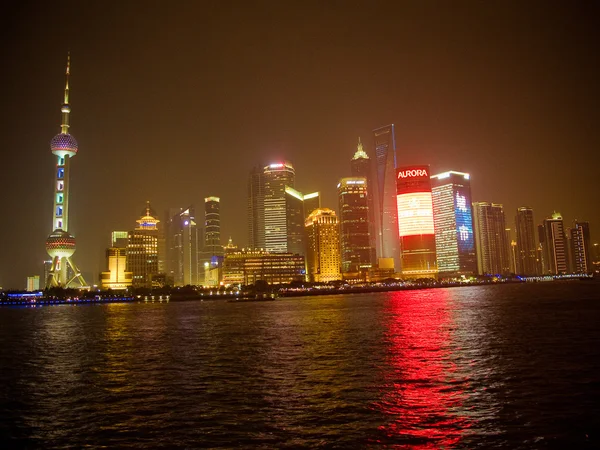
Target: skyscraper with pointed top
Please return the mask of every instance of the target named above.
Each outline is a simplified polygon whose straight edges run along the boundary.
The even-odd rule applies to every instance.
[[[363,177],[348,177],[341,179],[337,186],[338,190],[341,257],[342,271],[349,277],[359,276],[363,279],[366,272],[373,267],[375,258],[375,249],[371,246],[367,179]]]
[[[69,206],[70,160],[78,153],[78,145],[76,140],[69,132],[69,117],[70,111],[69,96],[70,56],[69,54],[66,69],[66,81],[64,93],[64,100],[61,110],[62,115],[61,132],[51,140],[51,153],[56,156],[56,166],[55,171],[52,231],[46,241],[46,250],[52,259],[52,263],[46,283],[46,287],[68,287],[76,280],[82,287],[86,284],[78,268],[71,259],[76,249],[75,237],[68,232]]]
[[[140,218],[136,220],[137,224],[136,228],[128,233],[127,259],[126,272],[132,272],[132,286],[135,288],[143,287],[148,288],[156,287],[156,278],[159,273],[158,264],[158,240],[159,234],[157,214],[151,207],[148,200]]]
[[[376,253],[377,243],[377,237],[380,235],[378,226],[381,222],[376,219],[374,203],[376,185],[372,170],[371,160],[363,147],[360,137],[358,137],[357,149],[350,163],[352,177],[362,177],[366,179],[367,204],[368,208],[369,232],[369,245],[373,250],[371,253],[371,265],[375,266],[377,257]]]

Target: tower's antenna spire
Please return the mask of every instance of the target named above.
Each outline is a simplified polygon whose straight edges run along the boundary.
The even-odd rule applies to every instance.
[[[61,108],[62,115],[61,134],[68,134],[69,122],[69,115],[70,111],[69,102],[69,87],[70,65],[70,52],[68,52],[67,64],[66,69],[66,79],[64,95],[64,100],[63,104]]]
[[[69,100],[69,85],[70,65],[70,52],[68,52],[67,64],[66,69],[66,81],[65,90],[64,103],[67,104],[69,103],[68,98]]]
[[[358,139],[357,150],[354,155],[353,160],[359,159],[360,158],[369,159],[368,156],[365,151],[364,151],[360,136]]]

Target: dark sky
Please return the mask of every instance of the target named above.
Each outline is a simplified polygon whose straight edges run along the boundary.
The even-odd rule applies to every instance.
[[[557,209],[569,224],[575,219],[590,220],[594,237],[600,236],[599,168],[600,128],[598,2],[374,2],[370,1],[176,2],[123,1],[61,2],[16,2],[3,12],[2,69],[2,113],[4,199],[1,238],[0,286],[24,288],[26,275],[39,274],[46,255],[44,241],[51,228],[54,159],[48,143],[59,130],[66,53],[71,50],[71,131],[79,143],[79,153],[72,162],[70,230],[77,238],[76,262],[92,282],[105,267],[103,253],[112,230],[131,230],[148,199],[158,212],[194,203],[200,211],[205,195],[221,196],[223,240],[231,235],[237,244],[246,244],[246,183],[248,171],[256,164],[285,157],[295,165],[298,190],[323,192],[324,206],[337,208],[335,185],[340,177],[349,176],[349,163],[360,135],[369,154],[373,154],[372,128],[395,122],[398,164],[429,163],[433,171],[456,170],[472,173],[473,200],[503,203],[511,227],[517,206],[533,206],[537,223]]]

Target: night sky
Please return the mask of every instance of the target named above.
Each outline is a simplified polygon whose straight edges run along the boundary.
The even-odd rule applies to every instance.
[[[533,206],[536,222],[560,210],[568,227],[574,219],[591,221],[592,237],[600,237],[599,167],[600,133],[600,58],[597,2],[365,2],[348,1],[312,2],[148,2],[16,2],[3,12],[1,121],[2,132],[3,214],[1,225],[0,287],[25,288],[25,276],[42,273],[42,261],[47,258],[44,242],[51,229],[54,164],[48,142],[59,130],[67,51],[71,50],[71,131],[80,144],[71,166],[70,231],[76,236],[78,249],[74,258],[89,282],[96,282],[105,265],[104,254],[111,230],[131,230],[148,199],[161,216],[167,208],[195,204],[201,222],[204,196],[221,196],[222,238],[246,245],[246,181],[251,166],[286,158],[296,167],[296,188],[303,192],[322,191],[324,206],[337,209],[336,186],[338,179],[349,174],[349,163],[360,135],[369,155],[373,156],[372,128],[395,123],[398,164],[430,164],[433,172],[452,170],[471,172],[473,200],[503,203],[511,228],[517,206]]]

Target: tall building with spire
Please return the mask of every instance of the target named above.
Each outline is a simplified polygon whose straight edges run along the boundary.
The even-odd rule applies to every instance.
[[[379,221],[375,219],[375,209],[374,204],[376,185],[373,174],[373,169],[370,158],[364,149],[363,145],[359,137],[356,151],[350,163],[352,177],[363,177],[366,181],[365,186],[366,190],[368,211],[370,247],[373,249],[371,265],[375,267],[377,255],[376,252],[379,233],[378,225]]]
[[[53,138],[50,145],[52,154],[56,156],[56,163],[54,185],[53,218],[52,231],[46,241],[46,250],[53,261],[46,282],[46,287],[70,287],[76,280],[81,287],[86,284],[78,268],[71,259],[76,249],[75,237],[68,230],[69,208],[70,160],[78,153],[78,145],[76,140],[69,132],[70,123],[69,118],[70,111],[69,98],[70,55],[68,55],[66,71],[66,81],[64,93],[64,101],[61,109],[62,115],[61,132]]]
[[[146,207],[142,213],[142,217],[136,221],[138,226],[128,234],[127,260],[126,269],[127,272],[132,272],[132,287],[139,287],[152,288],[154,279],[159,274],[158,263],[158,238],[159,234],[158,225],[160,221],[156,218],[156,214],[151,208],[148,201]]]
[[[396,273],[401,271],[400,242],[398,232],[397,199],[396,184],[396,149],[394,125],[392,124],[373,130],[375,144],[377,185],[376,190],[377,197],[375,203],[375,217],[377,221],[379,234],[376,245],[378,258],[393,258]]]
[[[375,249],[371,245],[369,226],[368,190],[366,177],[350,177],[341,179],[337,186],[338,191],[341,255],[342,273],[355,273],[366,272],[373,267]]]

